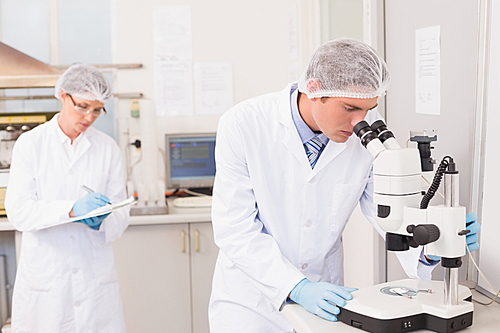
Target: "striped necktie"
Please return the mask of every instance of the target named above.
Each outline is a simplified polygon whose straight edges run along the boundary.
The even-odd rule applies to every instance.
[[[306,142],[305,145],[307,149],[307,156],[312,169],[313,169],[318,159],[319,155],[319,153],[324,145],[318,137],[315,137]]]

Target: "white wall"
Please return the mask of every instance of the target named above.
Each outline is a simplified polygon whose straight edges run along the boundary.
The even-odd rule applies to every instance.
[[[322,29],[321,33],[323,42],[333,39],[345,37],[355,38],[361,40],[363,39],[363,28],[365,21],[365,15],[358,15],[363,12],[363,4],[365,0],[321,0],[322,9],[321,13],[322,25]]]
[[[157,6],[181,5],[191,6],[193,61],[198,62],[220,61],[232,63],[234,92],[234,103],[259,95],[283,89],[289,81],[289,70],[294,61],[289,61],[289,8],[296,5],[299,18],[299,57],[296,61],[300,72],[305,68],[309,56],[319,44],[319,36],[315,39],[310,37],[316,26],[311,16],[315,9],[314,2],[302,0],[277,0],[273,1],[259,0],[249,2],[225,0],[204,1],[200,0],[154,0],[138,2],[133,0],[114,0],[111,5],[112,25],[112,45],[113,63],[142,63],[144,68],[129,70],[119,70],[116,75],[115,92],[139,92],[144,94],[144,98],[154,99],[153,12]],[[196,115],[187,117],[157,117],[157,141],[160,148],[164,148],[164,135],[168,133],[193,132],[216,132],[219,115]],[[123,137],[124,127],[128,121],[132,137],[140,136],[140,128],[138,119],[130,119],[129,100],[122,100],[119,105],[118,118],[120,124],[119,135]],[[134,171],[134,175],[141,174],[140,163]]]
[[[498,222],[498,211],[497,207],[499,198],[498,191],[500,187],[500,179],[498,176],[498,166],[500,162],[500,156],[498,153],[498,137],[497,132],[500,125],[500,115],[498,111],[500,107],[500,97],[498,93],[500,86],[500,0],[492,0],[491,25],[489,67],[488,71],[489,77],[487,91],[487,100],[486,109],[484,113],[486,129],[486,147],[484,156],[478,157],[484,165],[484,174],[483,183],[484,189],[482,199],[482,228],[480,240],[479,259],[479,266],[489,283],[488,283],[481,277],[479,277],[479,286],[483,289],[494,295],[500,290],[500,266],[498,263],[498,255],[500,252],[500,243],[498,240],[500,233],[500,225]],[[488,284],[492,283],[493,290]]]
[[[388,126],[394,133],[400,142],[405,142],[409,135],[411,129],[436,129],[438,133],[438,141],[432,144],[435,148],[432,152],[433,158],[440,162],[443,156],[449,155],[454,158],[460,173],[460,204],[469,208],[470,201],[474,138],[474,119],[476,100],[476,77],[478,42],[478,2],[467,0],[418,1],[406,0],[385,0],[386,16],[386,58],[391,74],[391,86],[387,95],[387,116]],[[415,29],[441,25],[441,115],[424,115],[415,113]],[[396,260],[391,255],[389,263],[389,280],[405,277]],[[432,278],[441,279],[443,271],[441,267],[437,267]],[[441,202],[437,194],[430,205],[435,205]],[[465,270],[462,269],[460,278],[465,280]]]

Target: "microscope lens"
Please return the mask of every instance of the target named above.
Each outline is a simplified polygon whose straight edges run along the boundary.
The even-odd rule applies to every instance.
[[[378,137],[381,141],[383,144],[387,139],[391,138],[395,138],[394,137],[393,133],[389,130],[387,128],[386,124],[381,120],[376,120],[371,126],[372,131],[376,133]]]
[[[354,126],[353,131],[360,139],[363,146],[366,148],[369,142],[373,140],[378,138],[376,134],[374,133],[369,125],[366,121],[360,121],[359,123]]]

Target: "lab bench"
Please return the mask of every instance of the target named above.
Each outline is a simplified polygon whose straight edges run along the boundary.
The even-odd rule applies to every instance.
[[[114,253],[127,332],[179,332],[208,333],[208,305],[210,296],[213,272],[219,248],[214,244],[210,208],[177,208],[170,205],[168,214],[131,216],[129,226],[120,239],[113,243]],[[20,252],[21,232],[16,231],[6,218],[0,218],[0,234],[8,234],[9,238],[15,238],[16,255]],[[11,274],[15,267],[15,262],[10,267]],[[10,246],[14,245],[13,239]]]
[[[330,322],[310,313],[297,304],[286,304],[282,310],[287,319],[294,327],[297,333],[330,333],[328,332],[337,333],[360,333],[365,331],[359,329],[345,324],[341,322]],[[500,324],[500,304],[496,302],[488,306],[485,306],[474,302],[473,325],[465,329],[460,331],[465,333],[474,332],[498,332]],[[484,303],[490,302],[491,300],[473,289],[472,294],[473,298]],[[433,332],[428,330],[417,330],[418,333]]]

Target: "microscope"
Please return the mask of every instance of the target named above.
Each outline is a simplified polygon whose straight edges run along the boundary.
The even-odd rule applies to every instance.
[[[360,138],[362,145],[373,155],[374,201],[377,210],[375,219],[377,223],[386,233],[386,248],[390,251],[405,251],[412,247],[424,246],[424,255],[441,257],[440,265],[445,269],[444,282],[415,279],[407,279],[380,284],[353,292],[353,298],[340,312],[338,319],[347,324],[371,332],[395,333],[426,329],[438,332],[455,332],[472,325],[473,310],[472,297],[469,289],[458,284],[458,270],[462,263],[461,259],[466,253],[466,208],[459,205],[458,173],[454,160],[449,156],[444,157],[436,171],[433,181],[425,194],[421,190],[421,173],[433,170],[433,161],[430,155],[430,143],[438,139],[434,131],[412,132],[410,140],[418,143],[418,148],[401,148],[394,136],[383,121],[379,120],[370,125],[363,120],[354,127],[354,132]],[[444,176],[444,205],[429,206],[430,201],[438,189]]]

